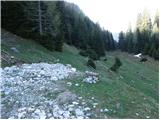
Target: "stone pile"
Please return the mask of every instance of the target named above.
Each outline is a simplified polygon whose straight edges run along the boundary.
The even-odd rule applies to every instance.
[[[5,77],[3,78],[6,79],[12,79],[12,75],[14,78],[14,74],[17,74],[17,77],[23,77],[24,79],[28,77],[31,77],[35,79],[40,79],[45,80],[41,78],[43,78],[55,81],[64,79],[65,77],[65,79],[71,76],[71,75],[76,73],[76,70],[71,67],[72,68],[68,68],[68,67],[64,65],[59,63],[55,64],[41,63],[35,63],[33,64],[23,64],[23,65],[19,67],[15,66],[9,67],[4,68],[3,72]],[[6,75],[10,75],[9,77]]]
[[[92,84],[93,82],[93,84],[99,81],[99,77],[98,79],[99,75],[98,73],[86,71],[85,74],[85,79],[84,77],[83,82],[89,83]]]
[[[9,119],[7,118],[16,119],[61,119],[84,118],[89,118],[87,114],[91,111],[90,110],[86,105],[82,105],[80,101],[77,101],[77,96],[71,92],[66,90],[61,84],[57,84],[57,82],[56,81],[65,79],[66,80],[72,75],[77,74],[76,69],[75,69],[70,66],[69,67],[59,63],[55,64],[41,63],[35,63],[33,64],[24,64],[20,66],[17,66],[7,67],[3,69],[0,69],[1,73],[1,81],[0,79],[1,87],[1,118]]]

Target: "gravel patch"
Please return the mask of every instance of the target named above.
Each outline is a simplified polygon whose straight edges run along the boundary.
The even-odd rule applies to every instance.
[[[20,66],[17,66],[7,67],[3,69],[0,69],[1,73],[1,81],[0,79],[1,87],[1,118],[8,119],[8,118],[13,119],[63,119],[86,118],[90,118],[91,112],[91,108],[85,105],[82,105],[81,101],[77,98],[81,98],[80,100],[84,100],[80,96],[78,97],[73,93],[69,91],[67,91],[64,87],[59,84],[57,84],[57,81],[62,80],[66,80],[72,76],[77,74],[77,70],[69,65],[67,66],[64,65],[59,63],[55,64],[41,63],[35,63],[33,64],[24,64]],[[70,83],[67,84],[71,85]]]

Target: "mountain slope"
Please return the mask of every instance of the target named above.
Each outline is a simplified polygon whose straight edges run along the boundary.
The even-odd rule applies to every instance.
[[[35,63],[40,62],[55,63],[57,62],[65,64],[70,64],[78,70],[82,72],[87,70],[96,72],[100,74],[100,81],[95,84],[89,84],[82,82],[83,78],[74,78],[71,80],[67,80],[72,83],[73,87],[67,88],[69,89],[78,95],[82,96],[86,100],[88,105],[94,110],[95,114],[94,118],[139,118],[158,118],[158,100],[159,96],[158,89],[158,63],[149,57],[147,62],[141,64],[138,59],[130,55],[116,51],[117,52],[106,52],[107,61],[103,61],[103,57],[102,59],[96,62],[97,69],[93,70],[87,67],[86,63],[88,59],[83,57],[78,54],[79,50],[74,47],[64,44],[63,49],[64,47],[64,52],[60,53],[61,52],[51,52],[46,49],[40,45],[35,43],[34,41],[24,39],[8,32],[3,29],[1,34],[2,38],[1,46],[2,52],[2,58],[5,51],[9,56],[13,56],[20,61],[31,63]],[[118,56],[121,60],[123,64],[118,73],[114,73],[108,70],[114,63],[114,56]],[[10,65],[2,60],[2,67],[8,66]],[[97,103],[96,107],[94,108],[91,103]],[[17,48],[17,52],[12,49]]]

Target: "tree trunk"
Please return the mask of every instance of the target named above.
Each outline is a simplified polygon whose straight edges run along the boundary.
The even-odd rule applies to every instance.
[[[42,34],[42,20],[41,9],[41,5],[40,0],[38,0],[38,12],[39,16],[38,14],[39,18],[39,30],[41,36]]]

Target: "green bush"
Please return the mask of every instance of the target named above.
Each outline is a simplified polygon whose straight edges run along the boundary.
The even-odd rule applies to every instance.
[[[90,49],[86,50],[86,51],[88,54],[89,58],[93,59],[94,60],[98,60],[99,59],[98,56],[94,50]]]
[[[88,55],[88,53],[86,51],[82,50],[78,53],[82,56],[87,57]]]
[[[98,56],[95,51],[91,49],[88,49],[84,51],[85,50],[83,50],[78,53],[82,56],[87,57],[87,55],[90,59],[97,60],[99,59]]]
[[[96,69],[96,66],[93,60],[91,59],[89,59],[87,63],[87,66],[91,67],[95,69]]]
[[[113,66],[109,69],[115,72],[117,71],[122,64],[119,58],[116,57],[115,60],[115,64],[114,62]]]
[[[146,62],[147,60],[148,59],[144,57],[142,58],[141,58],[140,62]]]
[[[152,53],[152,57],[156,60],[159,60],[159,50],[157,50],[154,48]]]
[[[107,58],[104,58],[103,61],[107,61]]]
[[[157,50],[154,55],[154,59],[157,60],[159,60],[159,51]]]

